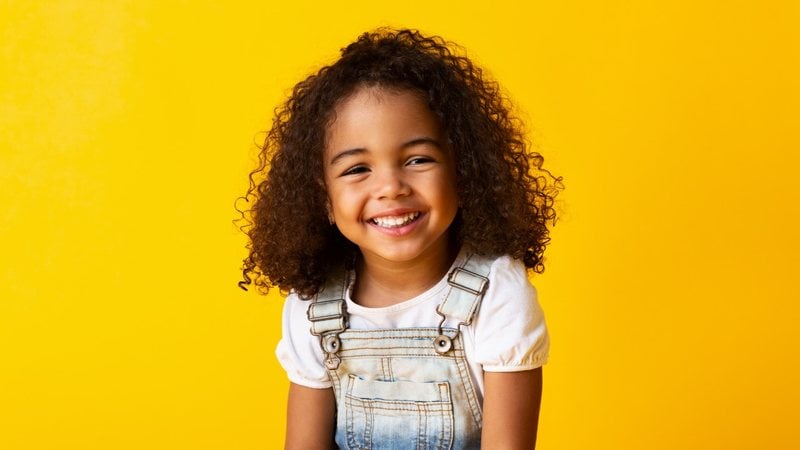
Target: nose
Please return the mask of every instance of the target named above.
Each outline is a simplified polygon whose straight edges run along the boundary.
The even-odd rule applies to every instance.
[[[383,199],[391,199],[408,195],[411,191],[410,186],[400,170],[392,169],[386,169],[388,170],[378,171],[373,178],[375,183],[373,192],[376,198]]]

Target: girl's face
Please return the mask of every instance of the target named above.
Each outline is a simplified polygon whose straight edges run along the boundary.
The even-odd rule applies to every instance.
[[[335,109],[335,120],[328,129],[323,164],[330,211],[338,228],[344,236],[359,247],[366,263],[408,263],[434,261],[448,256],[448,230],[457,212],[456,174],[453,153],[447,144],[438,120],[419,95],[410,91],[395,91],[375,87],[358,89]]]

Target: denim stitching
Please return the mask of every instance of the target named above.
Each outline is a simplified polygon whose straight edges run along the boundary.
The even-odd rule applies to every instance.
[[[425,437],[427,432],[424,414],[421,405],[417,405],[417,438],[416,449],[426,449],[427,443]]]
[[[375,414],[372,402],[368,402],[365,406],[366,406],[365,411],[368,411],[366,427],[364,433],[364,441],[365,447],[371,449],[373,445],[372,444],[372,437],[374,429],[374,424]]]
[[[338,354],[342,360],[338,369],[328,371],[336,392],[339,428],[346,436],[337,436],[338,445],[361,449],[371,448],[382,433],[387,432],[387,437],[401,433],[401,442],[411,445],[414,422],[417,426],[417,449],[468,447],[480,444],[481,412],[474,385],[468,371],[466,358],[460,333],[456,333],[452,349],[445,355],[436,354],[432,340],[437,334],[437,327],[388,330],[346,330],[341,333],[341,345]],[[412,384],[391,385],[396,379],[396,370],[401,370],[403,374],[398,374],[403,383],[431,383],[431,379],[448,380],[456,384],[438,383],[438,390],[432,391],[427,387],[420,392],[425,394],[414,400],[404,400],[402,392],[414,389]],[[392,399],[360,398],[354,395],[356,387],[363,396],[386,395]],[[339,292],[346,293],[350,281],[346,279]],[[364,377],[362,381],[390,384],[360,384],[358,374]],[[384,418],[390,418],[391,428],[383,428]],[[470,308],[469,315],[473,315],[479,303]],[[452,292],[453,286],[448,286],[446,300]],[[428,398],[434,391],[439,395]],[[455,432],[465,425],[466,430]]]
[[[476,424],[480,428],[482,428],[482,412],[476,398],[475,389],[470,376],[464,359],[461,358],[456,360],[456,364],[461,381],[461,385],[465,392],[469,406]]]
[[[452,397],[444,401],[443,394],[439,393],[437,400],[432,402],[361,399],[352,394],[358,377],[351,373],[344,382],[347,386],[347,392],[344,396],[345,414],[349,420],[346,424],[347,442],[352,448],[371,448],[375,438],[376,415],[389,415],[398,414],[412,417],[422,411],[427,417],[416,420],[426,420],[423,424],[426,431],[426,435],[417,448],[450,448],[454,437],[452,428],[455,423]],[[460,392],[459,396],[466,394],[464,405],[474,417],[474,408],[477,404],[473,391],[471,396],[469,391],[474,388],[466,369],[466,363],[463,352],[463,341],[458,337],[454,342],[453,356],[445,358],[431,351],[424,354],[418,351],[423,344],[427,350],[427,338],[432,338],[434,334],[427,330],[429,334],[425,336],[426,332],[404,333],[422,337],[411,345],[401,346],[376,346],[353,348],[356,344],[350,339],[350,344],[346,346],[352,354],[345,357],[339,371],[332,371],[332,379],[339,379],[340,374],[352,372],[352,367],[346,361],[366,361],[375,360],[375,364],[380,366],[381,370],[393,370],[394,364],[389,360],[399,360],[417,357],[443,363],[437,370],[453,371],[452,379],[461,381],[455,389]],[[356,418],[360,424],[363,419],[365,427],[363,433],[357,432]],[[433,431],[433,420],[439,428],[434,435],[427,436],[427,430]],[[398,356],[396,351],[404,348],[411,351]],[[360,339],[362,344],[370,345],[369,339]],[[387,354],[396,355],[386,359]]]

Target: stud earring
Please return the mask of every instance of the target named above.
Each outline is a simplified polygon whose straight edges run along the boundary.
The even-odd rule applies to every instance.
[[[335,224],[335,220],[330,203],[328,202],[326,205],[327,217],[330,225],[334,225]]]

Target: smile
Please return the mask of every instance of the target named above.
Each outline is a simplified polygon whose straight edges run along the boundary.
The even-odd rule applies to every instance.
[[[415,221],[420,216],[421,212],[413,212],[396,216],[390,216],[378,217],[368,220],[372,223],[383,228],[399,228],[407,225]]]

